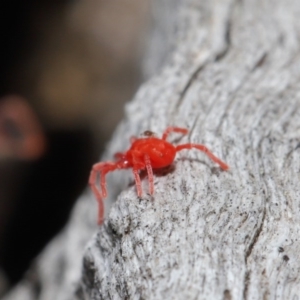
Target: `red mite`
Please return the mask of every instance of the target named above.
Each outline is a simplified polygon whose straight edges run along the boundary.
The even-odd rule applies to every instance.
[[[171,132],[187,134],[188,130],[184,128],[172,127],[168,127],[164,132],[161,139],[154,136],[154,134],[150,131],[145,131],[144,134],[145,138],[132,138],[129,150],[123,153],[116,153],[115,156],[116,162],[102,162],[94,164],[92,168],[89,180],[89,183],[94,194],[98,202],[98,224],[102,224],[104,215],[103,200],[107,195],[106,182],[105,177],[107,173],[119,169],[125,169],[132,168],[135,180],[138,197],[142,197],[142,192],[141,181],[139,173],[142,170],[147,170],[149,185],[149,191],[151,195],[154,193],[153,169],[157,169],[169,166],[173,162],[177,152],[186,149],[190,149],[194,148],[204,152],[209,158],[219,165],[224,170],[228,170],[229,166],[214,155],[205,145],[189,143],[175,146],[165,140]],[[97,185],[97,178],[98,172],[100,175],[100,184],[101,190],[98,189]]]

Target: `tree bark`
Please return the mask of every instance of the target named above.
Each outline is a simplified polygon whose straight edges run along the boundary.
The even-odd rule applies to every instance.
[[[90,240],[95,227],[95,204],[90,193],[83,196],[78,202],[68,227],[46,250],[37,263],[34,278],[25,279],[7,299],[234,299],[300,299],[300,213],[299,149],[300,145],[300,44],[300,2],[296,0],[177,0],[158,0],[153,3],[160,21],[153,33],[144,71],[150,78],[139,90],[132,102],[126,108],[126,117],[117,130],[103,159],[111,159],[113,153],[128,149],[130,137],[148,129],[160,135],[167,126],[172,125],[189,128],[189,135],[184,137],[170,136],[174,144],[192,142],[205,144],[215,154],[230,165],[230,171],[223,172],[203,154],[194,150],[180,153],[175,160],[173,167],[157,172],[154,179],[155,193],[152,198],[148,193],[147,178],[142,179],[144,194],[139,200],[130,172],[117,172],[108,177],[108,202],[116,200],[106,218],[105,222]],[[16,295],[31,293],[29,298]]]

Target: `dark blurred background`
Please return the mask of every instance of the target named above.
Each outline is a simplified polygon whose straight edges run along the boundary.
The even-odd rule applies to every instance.
[[[86,186],[91,165],[96,162],[114,128],[122,116],[124,103],[132,97],[142,79],[139,70],[149,18],[149,1],[131,0],[79,0],[75,1],[35,0],[0,0],[0,161],[0,274],[4,274],[10,286],[19,281],[32,260],[42,249],[45,245],[66,223],[72,206],[78,196]]]

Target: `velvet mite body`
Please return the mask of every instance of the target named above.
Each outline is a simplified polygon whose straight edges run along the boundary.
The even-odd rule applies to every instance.
[[[167,141],[167,138],[171,132],[187,134],[188,130],[184,128],[174,127],[168,127],[164,132],[161,139],[156,137],[152,131],[144,131],[144,138],[131,138],[131,147],[125,153],[115,153],[115,162],[102,162],[94,164],[92,168],[89,180],[89,183],[94,194],[98,202],[98,224],[102,224],[104,213],[103,199],[107,196],[106,181],[105,177],[107,173],[120,169],[127,169],[131,168],[133,171],[138,196],[142,197],[142,191],[140,175],[140,171],[146,170],[147,172],[149,183],[149,193],[153,196],[154,188],[153,169],[159,169],[171,165],[175,158],[177,152],[186,149],[196,149],[205,153],[209,158],[220,166],[224,170],[228,170],[229,166],[217,157],[205,146],[201,144],[188,143],[175,146]],[[100,176],[100,187],[97,186],[98,173]]]

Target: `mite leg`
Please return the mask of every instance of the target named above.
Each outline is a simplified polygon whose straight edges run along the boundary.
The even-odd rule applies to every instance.
[[[91,188],[91,189],[95,196],[98,204],[98,221],[97,221],[99,225],[103,223],[104,213],[103,197],[96,185],[96,183],[98,172],[97,170],[92,169],[89,180],[89,184]]]
[[[188,143],[190,144],[186,144],[178,145],[176,148],[176,152],[186,149],[193,149],[191,148],[197,149],[204,152],[208,157],[216,163],[220,165],[220,167],[224,170],[228,170],[229,168],[229,166],[224,162],[214,155],[206,146],[200,144],[196,144]]]
[[[99,191],[97,187],[96,188],[97,171],[92,170],[91,173],[89,180],[89,183],[93,193],[94,193],[95,196],[98,204],[98,221],[97,221],[99,225],[102,224],[103,220],[104,212],[103,200],[102,196]]]
[[[107,195],[106,183],[105,176],[107,173],[116,169],[116,164],[112,163],[98,163],[94,165],[93,165],[89,180],[89,184],[95,196],[98,203],[98,224],[102,224],[104,215],[104,211],[103,200]],[[97,178],[99,173],[100,175],[100,183],[101,191],[97,186]]]
[[[166,140],[168,136],[171,132],[181,133],[185,135],[186,134],[188,133],[188,130],[184,128],[174,127],[168,127],[164,132],[162,138],[164,140]]]
[[[114,158],[117,160],[120,160],[124,158],[125,154],[120,152],[118,152],[114,154]]]
[[[142,197],[142,192],[141,181],[139,173],[139,169],[138,169],[134,167],[133,169],[133,173],[134,175],[135,181],[138,197]]]
[[[138,138],[134,136],[130,137],[130,143],[133,144]]]
[[[145,161],[145,165],[147,170],[149,185],[149,191],[152,196],[154,192],[154,183],[153,172],[149,156],[147,155],[144,156]]]
[[[107,195],[106,183],[105,176],[108,172],[115,170],[116,168],[114,163],[98,163],[93,165],[89,181],[89,184],[97,190],[97,194],[95,192],[96,197],[97,197],[98,194],[101,198],[105,198]],[[100,176],[100,185],[101,189],[99,190],[96,185],[97,179],[97,174],[101,175]]]

